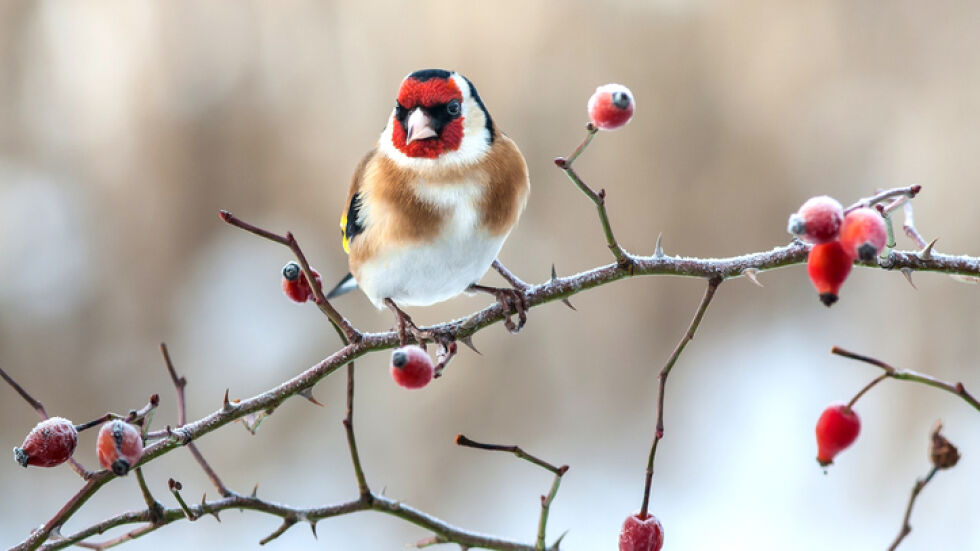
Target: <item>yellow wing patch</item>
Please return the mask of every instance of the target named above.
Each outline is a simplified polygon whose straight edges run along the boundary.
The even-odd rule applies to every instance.
[[[350,254],[350,244],[347,234],[346,236],[347,217],[346,213],[341,216],[340,222],[340,227],[341,231],[343,248],[345,253]]]

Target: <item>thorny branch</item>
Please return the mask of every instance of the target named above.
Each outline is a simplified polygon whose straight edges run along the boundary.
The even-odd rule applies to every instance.
[[[550,507],[557,493],[562,477],[569,469],[568,464],[558,467],[554,465],[528,453],[518,446],[481,443],[460,434],[456,438],[455,443],[461,446],[490,451],[500,451],[514,454],[517,457],[550,471],[555,475],[554,480],[548,494],[540,496],[541,505],[535,549],[542,551],[546,550],[546,529]],[[550,549],[557,549],[564,536],[560,536]]]
[[[155,509],[146,489],[147,509],[120,514],[64,537],[57,535],[66,521],[104,485],[116,477],[110,470],[90,474],[78,465],[74,465],[87,482],[49,521],[13,550],[60,549],[77,543],[100,549],[129,541],[182,518],[193,520],[228,509],[249,509],[281,517],[282,525],[262,542],[269,541],[300,521],[314,525],[320,519],[366,510],[382,512],[418,525],[434,534],[427,543],[455,543],[465,548],[539,551],[544,548],[544,530],[550,505],[566,467],[544,466],[557,475],[549,494],[543,497],[537,544],[529,545],[464,530],[370,490],[361,468],[353,433],[353,361],[367,353],[399,346],[398,332],[361,333],[327,301],[294,235],[280,235],[243,221],[225,210],[219,216],[225,222],[288,247],[294,253],[315,294],[317,306],[341,333],[344,346],[298,375],[262,393],[232,404],[226,396],[222,408],[193,422],[186,423],[184,397],[185,379],[177,376],[165,346],[160,346],[177,394],[179,418],[177,428],[147,433],[149,443],[137,468],[185,444],[223,497],[191,506],[180,495],[180,483],[172,482],[169,487],[180,507]],[[193,441],[229,423],[254,414],[267,414],[295,394],[307,397],[318,382],[346,363],[348,367],[348,410],[344,420],[360,496],[354,500],[316,508],[297,508],[238,493],[227,488],[195,447]],[[605,206],[606,190],[594,191],[571,166],[595,136],[596,128],[589,126],[586,138],[567,159],[556,159],[556,163],[596,207],[606,240],[616,262],[563,278],[555,277],[538,285],[514,284],[526,296],[529,308],[568,297],[625,278],[646,275],[674,275],[708,279],[709,285],[694,320],[660,375],[657,431],[651,451],[643,509],[647,507],[656,445],[663,433],[663,397],[665,377],[696,329],[718,285],[724,280],[747,275],[755,282],[757,273],[805,262],[809,246],[799,242],[765,251],[727,258],[704,259],[665,255],[659,243],[652,256],[637,256],[624,251],[614,236]],[[886,256],[862,265],[903,272],[932,271],[980,278],[980,258],[939,254],[927,248],[921,252],[891,250]],[[502,305],[497,302],[468,316],[421,329],[467,343],[477,331],[507,318]],[[957,394],[979,410],[980,405],[959,383],[952,385],[913,372],[899,371],[877,362],[892,378],[919,381]],[[918,185],[884,191],[851,207],[870,205],[895,197],[913,197],[919,190]],[[126,524],[145,524],[121,536],[101,543],[86,542],[87,538]],[[0,375],[43,417],[47,417],[43,407],[0,369]],[[521,281],[501,270],[505,278]],[[549,549],[558,549],[560,539]]]
[[[709,305],[713,298],[718,287],[722,283],[722,278],[710,278],[705,293],[693,318],[686,332],[659,373],[658,382],[657,419],[655,433],[648,459],[646,469],[644,491],[642,502],[638,518],[645,519],[647,514],[654,470],[654,463],[658,445],[664,434],[664,405],[666,382],[668,376],[686,346],[693,338]]]

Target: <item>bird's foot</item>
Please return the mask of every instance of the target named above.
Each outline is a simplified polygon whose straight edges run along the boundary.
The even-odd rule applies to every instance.
[[[405,346],[408,342],[408,333],[411,333],[418,345],[424,349],[426,348],[425,341],[427,336],[431,337],[431,331],[423,331],[415,324],[411,317],[397,306],[390,298],[385,298],[384,303],[392,312],[395,315],[397,323],[397,329],[399,337],[399,346]]]
[[[518,333],[527,321],[527,310],[531,308],[525,290],[514,288],[509,289],[505,288],[496,288],[474,284],[470,286],[469,290],[482,292],[494,295],[503,308],[504,316],[504,323],[507,329],[512,333]],[[511,319],[512,313],[517,313],[519,320],[516,326]]]

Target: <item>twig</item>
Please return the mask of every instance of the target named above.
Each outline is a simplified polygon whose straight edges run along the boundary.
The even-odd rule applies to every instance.
[[[155,499],[152,494],[147,485],[141,467],[135,469],[136,478],[145,503],[150,514],[151,522],[155,524],[159,523],[162,519],[163,508],[162,504]]]
[[[567,466],[557,467],[526,452],[516,445],[503,445],[482,443],[474,441],[462,434],[458,434],[456,438],[455,443],[460,446],[492,451],[501,451],[511,453],[517,457],[539,466],[559,476],[563,474],[568,468]]]
[[[98,543],[80,542],[76,544],[77,546],[101,551],[138,538],[155,530],[156,526],[152,523],[140,527],[115,538]]]
[[[177,402],[178,416],[178,428],[184,426],[186,422],[186,405],[185,388],[187,383],[186,378],[177,374],[166,343],[161,343],[160,348],[167,370],[174,385]],[[194,442],[187,441],[186,446],[192,455],[221,495],[225,497],[229,496],[230,492],[217,474],[203,456]]]
[[[894,197],[904,196],[910,198],[914,198],[921,190],[921,185],[914,185],[905,187],[889,189],[876,194],[870,197],[864,198],[851,205],[844,210],[845,214],[862,207],[868,207]]]
[[[914,212],[911,202],[904,203],[904,222],[903,229],[905,233],[920,249],[925,248],[928,244],[915,227]]]
[[[618,266],[625,270],[630,270],[632,263],[632,258],[618,243],[613,233],[605,205],[605,190],[601,189],[597,192],[585,183],[573,168],[572,164],[589,145],[598,130],[593,124],[589,123],[586,128],[588,133],[583,141],[568,158],[559,157],[554,160],[555,164],[566,173],[568,177],[595,205],[606,239],[608,247],[616,259]]]
[[[357,447],[353,426],[354,373],[354,362],[349,362],[347,369],[347,404],[346,415],[343,421],[350,453],[354,469],[360,495],[363,500],[370,500],[371,493],[361,463]]]
[[[555,498],[564,473],[569,467],[563,466],[559,473],[556,473],[549,494],[541,496],[541,510],[539,518],[538,529],[535,548],[540,551],[545,551],[546,547],[546,531],[550,507]]]
[[[715,293],[722,280],[719,276],[709,279],[704,295],[686,332],[679,342],[659,374],[656,430],[649,455],[646,469],[644,491],[639,517],[646,518],[652,485],[655,457],[658,445],[664,434],[664,404],[666,381],[669,374],[688,342],[692,340]]]
[[[168,480],[168,486],[171,492],[174,496],[185,516],[188,520],[193,521],[197,520],[198,517],[194,515],[181,495],[182,484],[172,478]]]
[[[508,445],[490,444],[477,442],[459,433],[455,441],[456,445],[490,451],[500,451],[514,454],[515,456],[552,472],[555,476],[549,494],[541,496],[541,505],[535,549],[540,551],[544,550],[546,545],[545,540],[547,523],[550,507],[557,493],[562,477],[570,468],[566,465],[557,467],[526,452],[517,445]]]
[[[39,401],[35,399],[22,387],[1,368],[0,369],[0,375],[24,400],[28,402],[35,411],[44,419],[48,419],[49,417],[44,408],[43,404]]]
[[[290,248],[296,257],[310,286],[314,293],[318,308],[337,326],[342,330],[349,342],[356,342],[360,340],[361,335],[329,302],[325,297],[320,283],[313,275],[309,264],[301,248],[292,233],[288,232],[283,236],[258,227],[241,220],[228,211],[223,210],[218,213],[222,220],[230,224]]]
[[[948,392],[960,397],[974,408],[980,411],[980,402],[966,390],[962,382],[950,383],[928,375],[909,370],[900,370],[878,359],[848,351],[836,346],[832,348],[831,353],[837,355],[875,365],[885,371],[885,376],[895,379],[916,382],[937,388]],[[872,382],[876,383],[878,379]]]
[[[138,410],[132,410],[126,415],[120,415],[112,412],[108,412],[96,419],[75,426],[75,429],[80,432],[101,425],[110,420],[120,420],[134,424],[139,423],[159,405],[159,394],[153,394],[149,399],[146,405]]]
[[[887,551],[894,551],[906,536],[911,532],[912,528],[910,524],[910,518],[915,501],[918,496],[923,489],[938,471],[938,467],[934,466],[929,472],[925,478],[917,479],[913,487],[906,509],[902,526],[896,538],[889,547]]]
[[[874,379],[870,382],[864,387],[851,399],[847,405],[848,410],[852,409],[858,400],[866,393],[872,388],[884,379],[889,377],[889,374],[886,372],[879,376]]]
[[[370,504],[361,499],[315,508],[298,508],[235,493],[227,497],[197,505],[187,506],[187,510],[196,518],[211,513],[234,509],[248,509],[273,515],[284,519],[288,518],[310,522],[360,511],[373,510],[399,518],[428,530],[450,542],[469,547],[495,549],[506,551],[536,551],[534,546],[463,530],[402,503],[384,496],[372,494]],[[130,524],[151,522],[147,510],[139,510],[120,514],[45,545],[41,549],[51,551],[65,548],[83,541],[88,538],[119,526]],[[139,535],[143,535],[175,521],[188,518],[183,508],[168,508],[163,511],[163,519],[159,525],[148,524]],[[28,548],[23,545],[12,548],[16,550]]]

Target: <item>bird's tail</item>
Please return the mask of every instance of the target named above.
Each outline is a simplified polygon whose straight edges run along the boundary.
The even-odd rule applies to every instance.
[[[331,299],[338,296],[345,294],[357,288],[357,283],[352,274],[348,272],[340,281],[326,296],[327,299]]]

